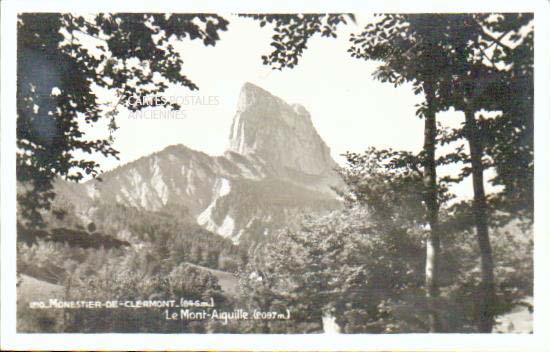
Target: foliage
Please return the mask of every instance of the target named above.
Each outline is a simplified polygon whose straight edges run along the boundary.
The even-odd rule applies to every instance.
[[[120,235],[126,237],[128,241],[136,245],[147,243],[155,247],[158,252],[158,256],[163,259],[165,265],[172,265],[176,266],[181,263],[186,262],[214,269],[224,270],[233,272],[237,270],[244,258],[238,247],[229,240],[211,232],[197,225],[194,220],[183,215],[181,209],[177,212],[166,209],[162,211],[144,211],[139,209],[118,204],[103,204],[97,207],[95,217],[102,220],[100,227],[106,232]]]
[[[252,309],[282,311],[290,309],[291,321],[255,322],[246,326],[246,332],[280,333],[309,333],[322,331],[322,317],[327,313],[335,317],[343,332],[351,333],[380,332],[425,332],[428,328],[427,320],[428,312],[424,295],[423,250],[421,244],[426,235],[424,213],[421,202],[420,173],[414,169],[419,159],[407,153],[372,149],[363,154],[347,154],[348,166],[340,170],[349,188],[342,192],[347,204],[345,209],[320,218],[304,218],[300,231],[284,230],[251,250],[248,264],[240,275],[242,304]],[[479,250],[472,232],[471,220],[457,218],[452,207],[444,206],[441,211],[442,231],[441,295],[434,303],[442,322],[442,331],[457,332],[475,332],[478,313],[480,279]],[[497,305],[494,314],[504,314],[522,304],[524,299],[532,294],[532,243],[529,227],[515,220],[505,226],[495,223],[491,233],[495,260]],[[445,205],[446,193],[443,186],[440,201]]]
[[[91,230],[87,231],[62,227],[60,228],[52,228],[48,230],[36,229],[26,227],[18,223],[17,233],[20,241],[30,245],[37,242],[39,239],[47,241],[64,243],[74,247],[87,248],[96,248],[103,247],[108,249],[111,248],[117,248],[131,245],[126,241],[120,240],[113,237],[96,232],[91,227]]]
[[[479,307],[479,295],[481,283],[480,276],[479,249],[475,241],[474,235],[471,230],[449,233],[442,239],[444,245],[443,256],[445,260],[442,268],[444,281],[440,311],[443,317],[445,331],[454,332],[477,332],[477,319]],[[492,227],[490,232],[495,266],[495,278],[496,296],[494,309],[497,316],[507,313],[518,307],[525,306],[524,300],[533,295],[533,248],[532,229],[528,222],[524,224],[515,220],[504,226]]]
[[[399,160],[397,152],[371,150],[364,154],[347,154],[348,166],[340,171],[349,188],[341,192],[347,204],[345,209],[320,218],[305,217],[298,231],[287,229],[257,246],[249,255],[249,262],[241,276],[242,294],[249,306],[267,310],[290,309],[291,321],[262,323],[252,327],[250,331],[263,332],[319,332],[322,328],[322,317],[326,314],[334,315],[344,332],[424,331],[425,310],[422,305],[408,312],[408,317],[399,322],[393,311],[404,312],[405,300],[413,299],[422,303],[423,257],[421,244],[425,233],[422,203],[421,178],[414,169],[395,164]],[[410,163],[416,164],[412,155]]]
[[[260,27],[264,27],[268,24],[272,26],[274,32],[270,45],[274,48],[272,52],[261,57],[264,65],[269,65],[274,69],[281,70],[284,68],[294,68],[298,63],[299,59],[307,48],[307,41],[318,33],[323,37],[337,38],[336,32],[339,25],[345,24],[349,21],[355,22],[355,16],[352,14],[315,14],[309,13],[295,15],[285,14],[241,14],[242,17],[251,18],[259,22]]]
[[[290,310],[291,321],[269,323],[269,331],[260,326],[258,331],[275,332],[319,332],[322,328],[321,318],[327,313],[336,317],[344,332],[383,332],[398,329],[385,306],[389,302],[399,301],[403,295],[422,284],[422,251],[417,242],[405,230],[386,233],[376,230],[364,209],[350,208],[319,219],[306,219],[302,231],[283,231],[271,242],[262,244],[251,257],[248,269],[243,276],[243,294],[249,297],[252,305],[267,310],[280,310],[286,308]]]
[[[92,257],[77,267],[65,281],[67,292],[66,299],[101,301],[116,300],[120,301],[151,300],[177,300],[181,299],[208,301],[213,298],[217,309],[223,309],[227,302],[215,277],[207,271],[185,264],[175,266],[160,265],[154,249],[146,247],[119,257]],[[122,307],[117,309],[67,309],[65,328],[67,332],[165,332],[205,332],[209,327],[208,323],[179,320],[173,321],[165,320],[163,308],[128,308]]]
[[[504,188],[491,201],[497,209],[532,218],[533,193],[533,31],[531,26],[532,14],[464,14],[456,15],[426,14],[404,15],[381,15],[379,21],[368,25],[362,33],[352,37],[353,46],[349,49],[353,57],[385,61],[379,68],[374,77],[396,84],[411,80],[419,73],[435,82],[438,110],[445,110],[452,107],[458,110],[469,108],[475,110],[496,111],[498,116],[491,118],[480,116],[475,127],[479,131],[480,141],[483,147],[485,168],[494,167],[497,175],[489,181]],[[439,142],[446,144],[467,137],[467,125],[455,129]],[[470,158],[460,148],[446,157],[447,161],[468,163]],[[457,182],[472,173],[471,168],[465,165]],[[428,56],[424,68],[414,53]],[[420,106],[419,113],[425,107]]]
[[[340,169],[340,174],[347,186],[346,191],[341,193],[348,205],[359,204],[366,207],[372,213],[372,219],[378,224],[392,224],[392,226],[407,228],[417,228],[426,224],[425,211],[422,204],[423,200],[423,189],[421,165],[421,156],[408,152],[370,148],[364,153],[353,153],[349,152],[344,155],[346,159],[347,166]],[[446,196],[442,191],[441,197]]]

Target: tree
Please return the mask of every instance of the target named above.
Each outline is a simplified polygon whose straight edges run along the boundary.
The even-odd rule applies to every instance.
[[[410,26],[411,19],[406,15],[384,15],[379,21],[369,24],[361,34],[351,37],[352,45],[349,51],[352,57],[370,60],[379,60],[383,62],[375,74],[376,79],[396,85],[411,81],[415,88],[415,94],[425,93],[425,103],[419,109],[417,114],[425,118],[425,131],[423,160],[424,174],[424,200],[427,210],[426,215],[430,228],[430,233],[426,242],[426,285],[428,301],[432,301],[438,294],[438,274],[440,246],[440,233],[438,217],[437,184],[435,153],[437,128],[436,127],[436,113],[438,109],[436,98],[437,82],[434,77],[438,70],[447,64],[445,54],[438,45],[438,38],[431,30],[429,24],[433,18],[429,16],[422,18],[416,26]],[[306,46],[307,40],[316,32],[321,32],[325,36],[336,37],[335,31],[337,24],[346,23],[346,17],[355,20],[353,15],[290,15],[251,16],[263,25],[268,22],[275,24],[272,46],[275,48],[271,54],[263,57],[264,63],[278,69],[294,67]],[[432,322],[430,331],[438,331],[438,321],[435,310],[431,317]],[[320,21],[325,18],[330,26],[321,26]]]
[[[439,205],[437,201],[437,180],[435,154],[437,128],[435,115],[438,110],[436,98],[437,82],[434,78],[435,73],[447,64],[445,54],[438,45],[438,39],[431,30],[429,23],[432,18],[428,16],[415,27],[409,25],[407,15],[384,15],[379,21],[369,24],[361,34],[351,37],[352,45],[349,51],[353,57],[369,60],[379,60],[384,61],[375,74],[376,79],[397,85],[407,82],[413,82],[416,94],[424,92],[426,100],[417,113],[425,118],[425,125],[423,162],[424,172],[424,200],[427,210],[426,214],[430,227],[430,233],[426,242],[426,287],[428,300],[432,301],[439,294],[438,283],[438,274],[440,246],[440,233],[438,217]],[[263,57],[264,63],[278,69],[294,67],[306,46],[307,40],[317,31],[323,35],[335,37],[335,26],[345,22],[346,16],[355,21],[352,15],[298,15],[252,16],[261,23],[275,23],[275,33],[272,45],[275,48],[271,54]],[[432,322],[430,330],[437,331],[439,325],[435,310],[431,317]],[[327,22],[334,26],[319,26],[321,18],[328,18]],[[296,28],[307,28],[309,31],[295,31]]]
[[[379,60],[383,62],[376,74],[376,78],[398,85],[407,81],[413,82],[415,93],[424,92],[426,100],[417,113],[425,118],[424,168],[427,214],[432,232],[427,242],[427,269],[426,282],[428,297],[437,296],[437,261],[439,249],[439,232],[436,164],[435,155],[436,129],[435,114],[452,106],[465,112],[466,119],[465,127],[459,130],[455,137],[468,139],[470,154],[467,161],[471,164],[471,170],[464,170],[460,178],[473,174],[474,201],[473,213],[481,254],[483,282],[479,327],[480,331],[490,331],[492,318],[490,303],[494,299],[491,251],[488,233],[488,217],[483,175],[483,156],[485,152],[493,157],[497,175],[491,182],[505,186],[505,191],[496,196],[493,202],[504,209],[525,210],[527,215],[532,214],[532,172],[521,178],[521,170],[532,170],[532,60],[532,34],[527,34],[525,41],[519,30],[532,16],[521,14],[502,15],[480,14],[440,15],[431,14],[403,15],[387,14],[367,26],[363,32],[352,37],[351,55],[358,58]],[[276,68],[293,67],[305,47],[304,43],[312,34],[296,39],[300,34],[289,34],[287,29],[273,36],[275,50],[263,62]],[[501,118],[485,124],[481,132],[474,114],[481,109],[504,111]],[[466,160],[465,154],[461,150],[441,161],[446,163]],[[301,16],[285,22],[300,23],[303,28],[309,26],[305,22],[314,20]],[[504,37],[516,43],[517,49],[501,42]],[[497,68],[498,64],[512,66],[511,70]],[[518,88],[524,93],[514,95],[511,87]],[[482,142],[488,138],[493,146],[485,147]],[[437,329],[435,315],[432,330]],[[519,186],[517,192],[512,185]]]
[[[129,300],[178,300],[182,298],[189,300],[209,301],[213,299],[218,310],[231,309],[216,277],[209,272],[184,263],[172,267],[166,266],[158,268],[158,253],[147,247],[140,251],[132,251],[122,256],[108,256],[99,259],[95,253],[68,275],[64,285],[67,289],[65,299],[110,301],[115,300],[122,302]],[[118,309],[67,309],[67,322],[64,327],[64,332],[140,332],[169,333],[186,332],[203,333],[211,327],[209,321],[166,320],[162,318],[163,308],[128,308],[120,305]],[[179,311],[179,308],[172,308],[172,312]]]
[[[383,62],[375,73],[375,77],[383,82],[389,82],[396,86],[410,81],[413,85],[415,94],[424,93],[425,101],[418,109],[417,115],[424,118],[424,146],[422,155],[424,200],[426,208],[426,217],[430,230],[426,243],[426,293],[429,303],[439,296],[440,239],[441,233],[439,221],[438,181],[436,168],[437,164],[435,156],[437,129],[436,114],[440,108],[437,98],[439,87],[438,74],[449,62],[441,43],[441,33],[434,32],[432,25],[438,18],[433,15],[383,15],[379,20],[367,25],[362,33],[351,36],[352,46],[349,50],[352,57],[368,60],[379,60]],[[430,331],[434,332],[440,330],[440,322],[434,307],[430,316]]]
[[[449,64],[440,74],[438,78],[441,82],[440,105],[445,108],[453,107],[464,113],[465,119],[463,127],[455,130],[455,134],[450,140],[465,138],[469,145],[469,156],[465,158],[461,151],[450,156],[470,164],[470,168],[463,171],[459,181],[468,175],[472,175],[474,199],[471,210],[480,250],[482,280],[479,295],[479,316],[478,327],[480,332],[492,332],[496,301],[493,255],[489,235],[490,210],[485,190],[484,169],[492,165],[496,167],[497,175],[492,181],[505,186],[505,191],[495,197],[496,203],[503,210],[514,210],[516,216],[518,210],[524,210],[528,214],[532,212],[532,34],[522,35],[520,31],[532,20],[532,15],[514,14],[497,15],[487,14],[464,14],[451,19],[444,18],[440,21],[434,21],[434,32],[443,32],[447,28],[456,28],[440,41],[448,50]],[[502,112],[494,120],[475,117],[482,110]],[[512,46],[502,43],[503,37],[512,42]],[[510,189],[512,184],[520,185],[517,190]],[[527,171],[527,177],[516,177]],[[494,163],[490,162],[487,158],[493,157]]]
[[[98,14],[94,16],[84,16],[61,13],[25,14],[19,15],[18,26],[17,136],[17,180],[21,185],[18,195],[19,213],[31,227],[43,224],[39,209],[49,209],[54,196],[53,183],[57,176],[73,181],[83,180],[84,175],[98,176],[99,163],[77,155],[97,153],[116,158],[118,152],[112,148],[112,139],[87,140],[80,121],[91,124],[107,119],[111,130],[116,129],[115,116],[117,106],[130,96],[160,95],[170,84],[180,84],[191,90],[198,89],[197,85],[182,73],[183,62],[180,54],[174,48],[171,42],[185,38],[202,41],[205,46],[214,45],[219,39],[219,32],[226,30],[228,23],[223,17],[207,14],[148,14],[132,13]],[[108,89],[120,99],[114,107],[102,107],[95,93],[95,89]],[[137,104],[129,106],[129,110],[137,110],[143,107]]]
[[[348,164],[340,171],[348,187],[342,194],[346,205],[345,209],[319,217],[304,217],[298,230],[284,229],[273,238],[258,245],[250,255],[250,262],[242,276],[243,294],[263,309],[275,310],[282,306],[291,310],[291,321],[284,321],[282,327],[271,321],[261,332],[317,332],[324,328],[324,317],[331,315],[344,333],[369,333],[412,331],[423,331],[426,327],[425,306],[416,304],[409,308],[408,297],[416,297],[422,282],[423,249],[419,240],[424,234],[424,210],[420,201],[421,197],[422,176],[418,169],[418,161],[411,158],[411,164],[402,165],[399,152],[369,150],[366,154],[347,154]]]
[[[454,64],[449,66],[447,76],[451,77],[443,97],[447,108],[452,107],[465,113],[465,123],[464,128],[455,129],[453,134],[444,142],[454,141],[463,138],[471,140],[482,148],[483,168],[495,168],[496,176],[489,180],[493,185],[503,186],[503,190],[487,201],[496,209],[532,220],[533,204],[533,39],[532,14],[482,14],[466,17],[463,33],[472,33],[456,47],[458,52]],[[485,116],[484,110],[498,113],[493,117]]]
[[[534,81],[533,77],[534,69],[533,27],[532,26],[533,14],[505,14],[498,17],[497,21],[487,21],[486,25],[492,33],[501,33],[497,38],[488,38],[488,45],[499,45],[498,49],[493,57],[495,65],[500,64],[509,69],[502,73],[500,84],[502,93],[495,96],[498,108],[501,112],[498,119],[481,121],[485,142],[485,152],[491,159],[497,175],[490,181],[495,185],[500,185],[504,188],[492,202],[495,207],[506,212],[527,217],[532,223],[533,217],[533,197],[534,153],[533,141],[534,117]],[[499,41],[500,37],[508,39],[507,45]]]
[[[491,332],[494,313],[492,307],[495,301],[492,251],[488,231],[489,216],[484,186],[484,141],[488,140],[475,118],[476,112],[482,109],[491,110],[503,110],[505,115],[517,115],[498,119],[492,124],[493,134],[488,136],[501,143],[495,144],[493,155],[500,157],[497,166],[500,176],[494,182],[503,184],[507,181],[511,184],[509,168],[503,161],[514,164],[521,163],[529,169],[529,139],[528,134],[531,128],[529,107],[531,100],[523,94],[517,96],[509,87],[529,86],[529,60],[533,60],[527,44],[514,55],[513,49],[499,41],[512,32],[511,40],[520,43],[524,40],[518,31],[529,22],[531,16],[519,15],[502,15],[495,21],[490,14],[465,14],[461,15],[413,15],[401,16],[385,15],[378,28],[374,23],[354,41],[354,45],[360,44],[365,52],[370,48],[380,48],[381,52],[372,49],[370,58],[385,60],[393,63],[398,70],[409,70],[417,65],[422,54],[426,55],[424,63],[433,69],[421,72],[424,81],[429,83],[422,86],[425,93],[427,106],[425,137],[426,168],[434,168],[432,174],[435,178],[435,163],[430,151],[435,150],[428,144],[436,139],[428,137],[435,128],[435,119],[430,117],[438,110],[443,110],[452,106],[464,112],[465,123],[459,134],[468,140],[470,152],[468,161],[471,165],[474,195],[472,211],[480,250],[482,279],[479,303],[479,331]],[[502,63],[520,67],[508,73],[501,73],[506,70],[497,68]],[[400,84],[399,78],[383,70],[385,80]],[[399,51],[408,34],[414,37],[405,50]],[[500,133],[520,143],[512,144],[497,137]],[[433,200],[427,199],[428,214],[434,214]],[[528,198],[529,187],[523,186],[519,195]],[[518,71],[526,72],[525,78],[518,81]],[[363,40],[365,36],[377,38],[370,42]],[[405,55],[409,55],[407,62],[399,61]],[[499,32],[500,38],[493,37],[491,32]],[[357,49],[352,47],[352,55],[357,55]],[[527,137],[525,141],[518,140],[518,136]],[[437,99],[437,105],[429,102],[433,99]],[[420,57],[416,57],[411,52],[419,53]],[[512,192],[507,187],[508,198]],[[493,46],[497,47],[493,50],[488,50]],[[522,108],[510,108],[518,105]],[[434,179],[431,186],[435,187]]]
[[[341,173],[352,196],[351,203],[356,202],[368,208],[371,214],[369,221],[377,227],[377,231],[388,234],[403,232],[408,235],[403,238],[404,242],[413,240],[419,243],[424,238],[432,236],[433,229],[425,225],[430,225],[430,218],[426,216],[425,168],[421,168],[425,161],[424,151],[418,155],[405,151],[379,150],[370,147],[364,154],[346,153],[348,166],[342,169]],[[426,327],[431,331],[441,331],[443,325],[440,317],[439,288],[441,284],[439,277],[442,271],[439,262],[434,262],[434,258],[429,256],[432,243],[428,242],[426,248],[424,285],[428,296],[427,309],[429,322]],[[439,214],[439,206],[449,200],[452,196],[444,185],[437,184],[434,202],[436,202]],[[416,251],[414,246],[410,244],[400,249],[414,261]],[[437,282],[430,282],[432,290],[427,285],[433,274],[437,275]],[[440,240],[438,235],[436,244],[439,256]]]

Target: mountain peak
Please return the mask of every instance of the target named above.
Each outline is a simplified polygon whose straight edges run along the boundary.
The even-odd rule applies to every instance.
[[[249,82],[243,84],[240,92],[237,110],[241,111],[252,105],[259,104],[265,104],[270,102],[268,101],[276,101],[283,102],[281,99],[276,97],[266,90],[256,85]]]
[[[253,91],[258,91],[270,94],[269,92],[262,88],[250,82],[245,82],[242,87],[241,90],[241,92],[250,91],[255,92]]]
[[[296,104],[291,105],[267,91],[251,83],[247,82],[243,85],[239,99],[237,112],[234,118],[230,134],[229,150],[245,155],[253,154],[263,159],[278,168],[286,168],[312,175],[317,175],[325,173],[335,167],[335,163],[330,156],[330,150],[318,134],[311,120],[310,114],[302,105]]]

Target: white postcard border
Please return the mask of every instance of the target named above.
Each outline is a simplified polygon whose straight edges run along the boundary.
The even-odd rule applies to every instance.
[[[502,1],[463,1],[459,2],[427,1],[385,1],[381,2],[347,1],[314,3],[303,0],[268,2],[241,1],[237,3],[213,1],[166,1],[162,3],[147,1],[103,1],[85,2],[63,1],[8,1],[2,2],[1,25],[1,137],[1,191],[0,195],[1,219],[1,305],[0,341],[2,349],[26,349],[59,350],[63,349],[180,350],[397,350],[550,350],[544,339],[550,332],[550,216],[550,92],[550,2],[546,0]],[[16,16],[18,12],[89,12],[93,11],[160,12],[207,12],[226,13],[249,12],[479,12],[535,12],[535,264],[534,333],[530,335],[512,334],[470,334],[322,335],[177,334],[16,334],[16,285],[15,189],[16,43]]]

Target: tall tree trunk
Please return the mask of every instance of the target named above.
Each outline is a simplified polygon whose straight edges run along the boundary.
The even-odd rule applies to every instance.
[[[475,119],[475,110],[467,108],[464,111],[466,124],[465,127],[470,150],[474,196],[473,211],[478,243],[480,251],[481,261],[481,270],[482,280],[479,293],[478,331],[488,333],[492,331],[494,315],[493,310],[496,298],[495,293],[494,275],[493,271],[494,267],[491,246],[489,236],[487,213],[487,206],[484,187],[483,168],[482,161],[483,151],[480,132]]]
[[[331,313],[327,312],[324,312],[322,316],[322,323],[323,333],[328,334],[337,334],[341,333],[341,329],[337,322],[336,323],[336,319]]]
[[[428,237],[426,241],[426,255],[425,278],[426,294],[429,313],[429,332],[437,332],[441,330],[441,324],[435,304],[435,301],[439,294],[440,231],[438,213],[439,213],[437,178],[435,157],[436,139],[437,134],[435,100],[433,85],[430,83],[424,83],[423,87],[426,96],[427,110],[424,117],[425,121],[424,140],[424,156],[423,181],[425,190],[424,199],[427,211],[427,219],[430,227]]]

